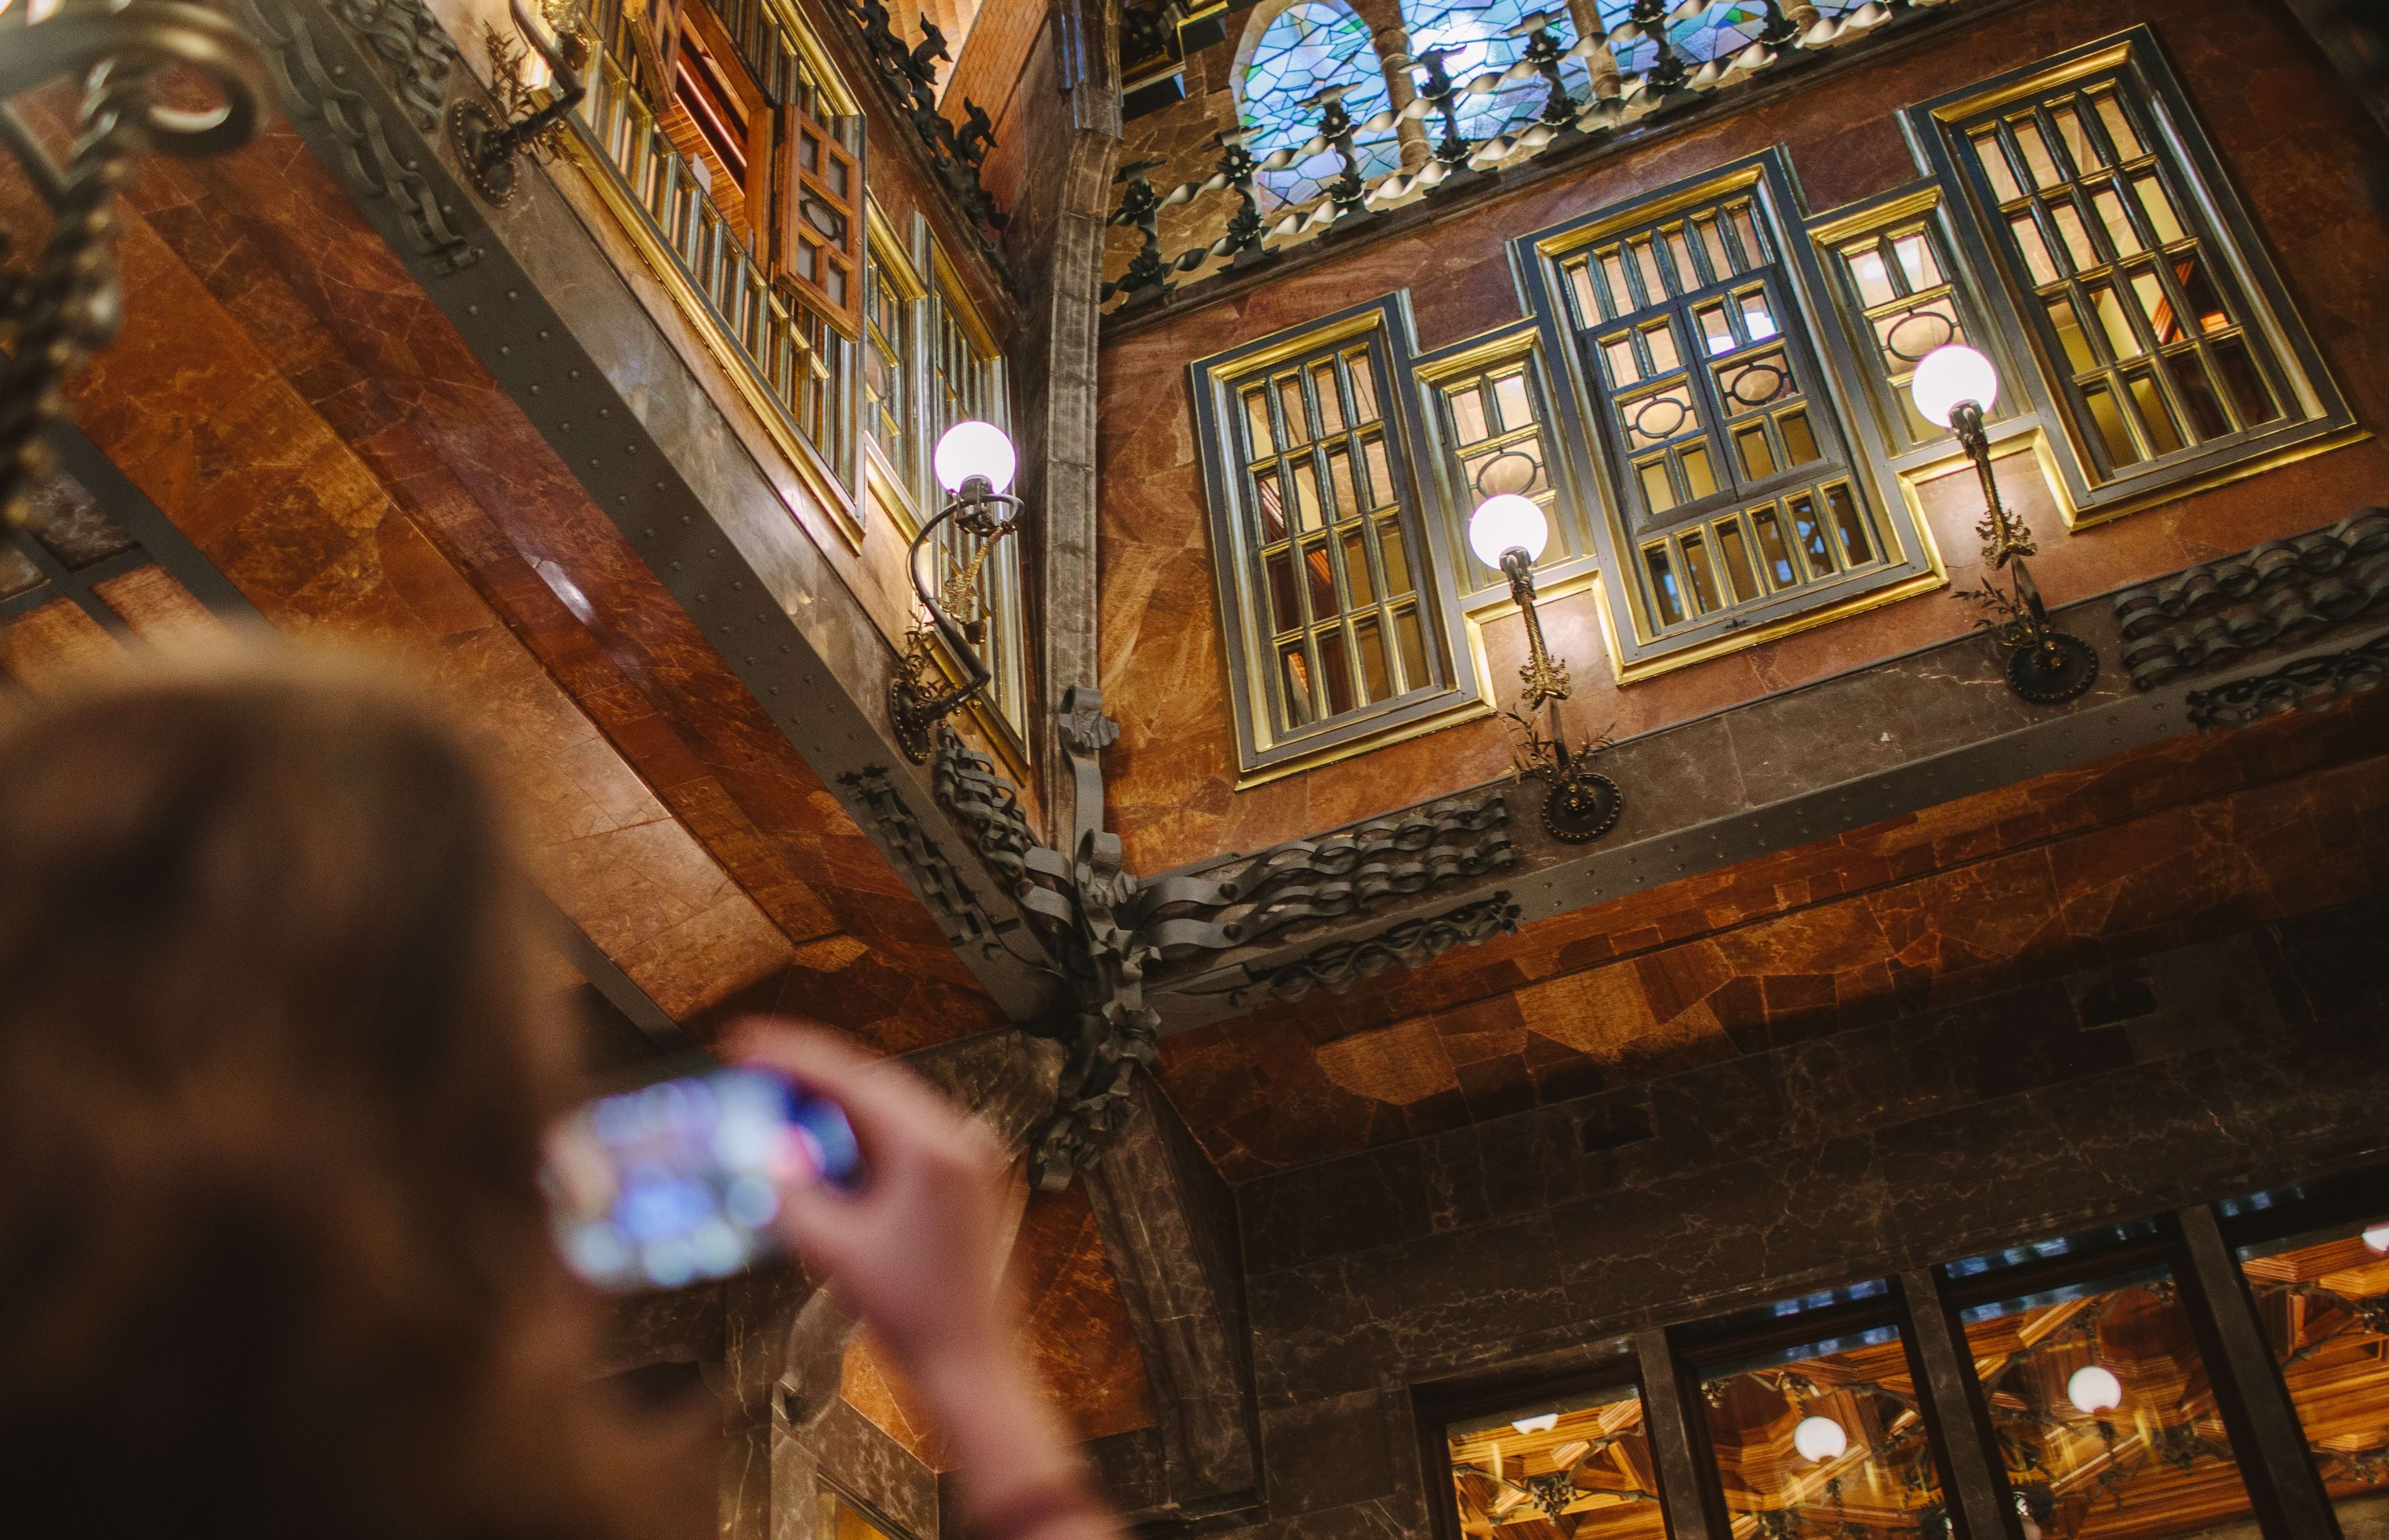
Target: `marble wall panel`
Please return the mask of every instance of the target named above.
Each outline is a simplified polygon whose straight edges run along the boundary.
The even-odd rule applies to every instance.
[[[1686,1320],[1764,1297],[1847,1281],[2105,1218],[2150,1211],[2379,1153],[2385,1148],[2368,1108],[2389,1082],[2379,1043],[2385,1019],[2378,997],[2363,1014],[2152,1060],[2051,1066],[2048,1082],[2020,1089],[1985,1083],[1983,1099],[1907,1118],[1912,1100],[1872,1127],[1854,1114],[1820,1139],[1788,1126],[1782,1111],[1744,1105],[1708,1071],[1693,1071],[1654,1119],[1665,1157],[1619,1159],[1639,1147],[1579,1152],[1584,1190],[1514,1218],[1459,1215],[1456,1225],[1387,1240],[1375,1229],[1344,1246],[1315,1232],[1333,1224],[1335,1179],[1360,1190],[1388,1178],[1361,1169],[1389,1160],[1389,1151],[1244,1186],[1259,1392],[1266,1415],[1320,1417],[1341,1397],[1498,1367],[1636,1326]],[[1977,1053],[2049,1009],[2049,999],[2024,996],[2001,1012]],[[1558,1146],[1567,1121],[1548,1110],[1520,1116]],[[1674,1137],[1693,1120],[1717,1124],[1703,1140]],[[1298,1183],[1311,1199],[1297,1214],[1284,1190]],[[2377,898],[2359,918],[2377,926],[2389,912]],[[1451,1137],[1463,1144],[1489,1135],[1483,1127]]]
[[[1112,340],[1102,353],[1103,683],[1124,733],[1106,763],[1115,821],[1134,870],[1160,870],[1227,848],[1251,849],[1484,781],[1508,767],[1509,743],[1497,721],[1480,721],[1239,793],[1185,364],[1192,359],[1398,287],[1412,291],[1424,345],[1437,347],[1515,317],[1502,240],[1779,142],[1788,146],[1813,207],[1821,210],[1902,183],[1914,172],[1890,109],[2145,20],[2154,23],[2342,384],[2368,419],[2389,404],[2378,340],[2389,327],[2389,250],[2366,203],[2355,143],[2360,121],[2286,13],[2259,0],[2202,0],[2153,8],[2139,0],[2049,0],[1960,28],[1947,43],[1893,54],[1823,86],[1691,128],[1572,174],[1532,183],[1431,228],[1389,238]],[[2054,602],[2086,596],[2313,525],[2374,501],[2389,451],[2367,443],[2068,536],[2021,459],[2001,464],[2001,488],[2034,522],[2045,549],[2035,571]],[[1974,611],[1944,595],[1922,597],[1620,690],[1576,604],[1552,606],[1579,681],[1573,721],[1639,733],[1895,655],[1966,631]],[[1185,159],[1228,98],[1209,84],[1200,97],[1131,123],[1124,159],[1155,149]],[[1972,576],[1974,490],[1962,475],[1928,484],[1922,501],[1959,588]],[[1488,628],[1491,675],[1508,689],[1520,644],[1514,620]],[[1995,687],[1970,678],[1943,703],[1953,713],[2000,709]]]
[[[563,872],[590,885],[584,926],[683,1016],[737,999],[770,1008],[806,1005],[897,1052],[997,1025],[997,1015],[901,881],[788,745],[314,160],[278,122],[249,151],[205,165],[148,161],[128,190],[128,281],[159,286],[121,347],[82,390],[83,418],[125,467],[278,622],[428,648],[438,672],[466,697],[505,701],[487,725],[541,775],[527,778],[530,821]]]
[[[2172,740],[1564,915],[1340,996],[1317,996],[1163,1039],[1159,1074],[1189,1126],[1233,1180],[1794,1043],[1833,1036],[2345,902],[2389,883],[2389,707],[2377,704],[2269,723],[2251,733]]]

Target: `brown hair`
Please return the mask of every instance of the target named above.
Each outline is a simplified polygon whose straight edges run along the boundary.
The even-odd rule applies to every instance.
[[[434,713],[359,667],[283,663],[133,681],[37,709],[0,735],[0,1463],[12,1508],[78,1515],[80,1532],[218,1528],[251,1534],[433,1535],[618,1532],[657,1516],[617,1492],[643,1463],[582,1390],[596,1309],[567,1282],[548,1240],[537,1181],[541,1128],[577,1089],[567,1026],[532,1000],[525,903],[499,804],[472,754]]]

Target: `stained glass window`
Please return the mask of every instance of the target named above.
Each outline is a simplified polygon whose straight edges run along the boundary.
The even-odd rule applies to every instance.
[[[1367,23],[1338,0],[1299,0],[1269,21],[1242,75],[1243,120],[1255,133],[1246,146],[1258,159],[1301,146],[1314,136],[1321,110],[1309,103],[1318,92],[1334,84],[1348,87],[1342,102],[1357,126],[1387,109],[1390,100]],[[1316,199],[1343,171],[1340,158],[1331,148],[1256,176],[1265,203],[1301,204]],[[1363,179],[1382,177],[1399,168],[1398,137],[1390,127],[1373,134],[1356,134],[1355,151]]]
[[[1522,57],[1529,38],[1521,22],[1531,11],[1552,16],[1551,30],[1563,47],[1573,47],[1577,40],[1568,20],[1553,7],[1528,0],[1413,0],[1403,8],[1413,57],[1433,49],[1442,49],[1444,72],[1462,86],[1487,74],[1505,71]],[[1465,95],[1455,105],[1461,134],[1474,143],[1535,121],[1548,95],[1548,84],[1539,76],[1493,94]],[[1591,104],[1590,75],[1581,60],[1570,57],[1562,67],[1563,81],[1580,108]],[[1623,18],[1631,0],[1621,0],[1612,7]]]

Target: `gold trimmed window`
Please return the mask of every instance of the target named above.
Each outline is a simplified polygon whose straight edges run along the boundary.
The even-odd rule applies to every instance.
[[[1413,437],[1409,322],[1397,296],[1265,339],[1194,364],[1209,486],[1218,579],[1233,638],[1231,673],[1246,783],[1351,750],[1362,743],[1441,724],[1454,708],[1477,708],[1476,672],[1460,643],[1446,543],[1432,528],[1409,454]],[[1494,366],[1456,408],[1478,439],[1457,450],[1483,470],[1497,452],[1519,452],[1539,410],[1514,382],[1516,372]]]
[[[860,234],[851,201],[861,195],[863,123],[859,104],[837,79],[817,40],[795,25],[792,11],[757,0],[682,0],[649,6],[592,0],[587,29],[597,45],[588,70],[590,90],[574,113],[573,159],[770,435],[855,542],[862,537],[855,508],[855,329],[858,286],[824,289],[821,252],[811,251],[812,277],[796,259],[799,232],[829,230],[850,253]],[[820,176],[806,198],[807,145]],[[824,201],[822,186],[848,201]]]
[[[1933,186],[1856,215],[1836,218],[1811,233],[1823,249],[1828,278],[1851,333],[1890,445],[1897,452],[1948,444],[1948,429],[1925,421],[1914,407],[1910,389],[1917,363],[1940,346],[1959,345],[2005,351],[1980,319],[1978,308],[1964,283],[1942,214],[1940,188]],[[2004,401],[1991,415],[2005,414]]]
[[[916,244],[926,248],[929,280],[920,312],[919,365],[926,389],[925,415],[913,458],[917,487],[932,501],[945,496],[927,469],[929,452],[946,430],[960,421],[977,419],[1011,429],[1004,361],[992,334],[965,296],[951,262],[927,235],[925,223],[917,228]],[[1023,592],[1021,540],[1016,537],[999,542],[981,575],[985,612],[977,617],[980,655],[993,677],[986,696],[1015,754],[1022,752],[1028,718],[1028,648]],[[940,560],[956,567],[965,566],[977,552],[978,540],[949,523],[939,530]]]
[[[1594,415],[1585,446],[1607,494],[1604,571],[1622,679],[1630,680],[1939,581],[1929,547],[1899,498],[1887,494],[1857,451],[1839,403],[1848,385],[1830,372],[1836,359],[1812,338],[1807,317],[1819,275],[1781,234],[1798,227],[1784,167],[1772,152],[1629,204],[1528,237],[1545,324],[1571,344]]]
[[[2143,28],[1914,110],[1917,122],[1971,195],[1981,237],[2042,363],[2081,522],[2115,515],[2164,495],[2269,464],[2289,445],[2350,430],[2354,424],[2148,29]]]
[[[910,268],[878,235],[875,210],[875,228],[864,272],[864,345],[862,375],[863,430],[909,493],[918,496],[913,469],[913,308],[923,293]]]
[[[1462,591],[1471,596],[1495,592],[1506,602],[1508,592],[1502,574],[1477,562],[1464,536],[1468,515],[1487,498],[1505,493],[1526,496],[1544,510],[1552,534],[1541,562],[1547,572],[1589,549],[1573,500],[1561,495],[1565,473],[1554,457],[1551,397],[1535,331],[1527,326],[1419,359],[1416,373],[1431,407],[1431,428],[1439,445],[1447,490],[1444,504],[1446,537],[1460,566]]]

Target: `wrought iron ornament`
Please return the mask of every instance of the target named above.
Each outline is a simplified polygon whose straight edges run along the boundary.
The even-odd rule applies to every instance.
[[[934,745],[932,733],[938,723],[985,690],[994,676],[978,651],[986,633],[985,607],[978,586],[981,571],[1000,542],[1017,530],[1023,505],[1018,498],[996,491],[983,477],[972,477],[914,538],[907,556],[913,585],[929,623],[912,626],[888,696],[891,724],[901,747],[914,765],[927,763]],[[968,561],[950,571],[933,591],[920,559],[939,528],[950,523],[977,540]],[[945,689],[940,650],[965,671],[962,682]]]
[[[2302,659],[2268,673],[2228,683],[2213,690],[2191,692],[2187,698],[2189,722],[2201,732],[2249,726],[2265,718],[2295,709],[2319,710],[2328,707],[2343,695],[2372,692],[2389,682],[2389,634],[2347,651]]]
[[[1986,605],[1999,617],[1977,621],[2005,655],[2008,680],[2016,695],[2036,704],[2056,705],[2080,697],[2094,685],[2101,667],[2097,653],[2087,643],[2054,629],[2025,558],[2038,554],[2029,529],[2004,506],[1992,468],[1983,410],[1979,402],[1960,401],[1951,410],[1949,423],[1976,470],[1986,502],[1986,515],[1978,528],[1986,573],[1981,589],[1962,592],[1956,596]],[[2011,586],[2002,589],[1993,574],[2011,570]]]
[[[1561,8],[1529,9],[1501,37],[1425,45],[1386,62],[1412,75],[1410,102],[1397,107],[1364,44],[1342,79],[1322,78],[1314,68],[1289,73],[1271,100],[1300,104],[1257,113],[1248,106],[1236,134],[1252,162],[1242,178],[1213,176],[1151,192],[1163,210],[1231,189],[1248,197],[1254,174],[1272,179],[1271,190],[1292,205],[1268,222],[1239,228],[1246,208],[1225,223],[1228,234],[1171,255],[1148,241],[1145,272],[1188,274],[1216,261],[1238,267],[1333,229],[1348,227],[1423,198],[1445,198],[1507,169],[1558,153],[1877,35],[1913,19],[1957,8],[1951,0],[1767,0],[1711,39],[1718,51],[1696,65],[1679,52],[1669,34],[1679,7],[1665,0],[1636,0],[1627,18],[1605,32],[1580,36]],[[1178,6],[1130,8],[1123,59],[1160,58],[1177,53]],[[1437,121],[1424,165],[1375,172],[1395,134],[1431,117]],[[1512,38],[1522,40],[1509,63],[1460,79],[1450,73],[1451,60]],[[1105,286],[1104,301],[1121,299],[1130,311],[1160,303],[1169,287],[1123,277]],[[1492,107],[1539,84],[1539,99],[1488,126],[1482,119]],[[1273,185],[1331,154],[1335,173],[1287,188]],[[1562,71],[1580,62],[1591,90],[1582,101],[1570,92]],[[1111,223],[1142,227],[1130,191]],[[1628,73],[1618,61],[1648,51],[1642,69]]]
[[[0,357],[0,525],[21,526],[32,491],[54,467],[46,432],[67,415],[66,381],[115,340],[123,319],[115,257],[119,225],[111,205],[134,157],[151,153],[196,159],[231,152],[250,140],[274,101],[265,60],[237,24],[215,11],[179,0],[134,0],[109,6],[84,2],[61,6],[35,23],[30,3],[0,11],[0,136],[51,213],[51,230],[30,274],[0,277],[0,331],[10,335],[12,350]],[[61,168],[6,103],[65,75],[85,82],[72,155]],[[213,110],[195,112],[167,107],[157,83],[174,65],[205,78],[222,99]],[[8,232],[0,228],[0,257],[11,247]]]
[[[527,152],[545,160],[559,153],[565,120],[587,95],[581,74],[591,59],[591,45],[586,35],[572,26],[558,26],[553,38],[519,0],[508,0],[515,29],[545,63],[552,76],[546,102],[537,103],[524,75],[525,55],[492,27],[485,25],[485,45],[489,50],[494,85],[506,116],[504,121],[475,100],[459,98],[447,110],[447,132],[464,176],[484,200],[498,208],[509,203],[517,188],[517,158]]]
[[[1568,746],[1559,707],[1569,696],[1571,685],[1565,662],[1552,658],[1545,642],[1536,604],[1531,557],[1521,548],[1503,553],[1501,564],[1525,623],[1529,647],[1529,660],[1520,668],[1524,688],[1517,708],[1504,715],[1521,739],[1515,752],[1518,776],[1543,780],[1546,789],[1540,820],[1548,834],[1565,844],[1590,843],[1613,828],[1622,812],[1623,795],[1616,783],[1591,768],[1591,758],[1611,744],[1607,734]],[[1539,711],[1546,714],[1548,730],[1535,719]]]
[[[2122,661],[2138,689],[2148,690],[2191,669],[2226,663],[2242,653],[2290,637],[2314,637],[2389,605],[2389,509],[2368,508],[2325,529],[2270,542],[2125,592],[2115,599],[2115,615],[2124,638]]]
[[[340,168],[356,195],[366,199],[388,197],[401,213],[404,241],[441,272],[452,274],[477,263],[483,252],[454,229],[435,191],[414,161],[402,159],[392,146],[380,114],[324,59],[301,7],[271,0],[235,0],[250,33],[266,45],[286,111],[296,120],[326,122],[344,148]],[[327,14],[382,62],[408,117],[427,134],[438,128],[457,53],[422,0],[349,0]]]
[[[1123,869],[1119,839],[1104,830],[1100,756],[1118,736],[1097,691],[1067,691],[1056,728],[1071,767],[1079,821],[1067,856],[1038,842],[1012,785],[949,726],[935,724],[934,795],[968,834],[988,868],[1007,884],[1058,963],[1056,999],[1025,1031],[1061,1043],[1066,1054],[1054,1111],[1032,1140],[1031,1177],[1041,1189],[1060,1188],[1095,1157],[1131,1113],[1134,1072],[1156,1056],[1160,1017],[1146,1000],[1148,972],[1163,963],[1253,944],[1295,923],[1345,916],[1452,881],[1467,880],[1514,862],[1501,794],[1461,799],[1146,882]],[[1398,962],[1412,967],[1452,948],[1514,929],[1520,910],[1505,892],[1445,914],[1403,921],[1375,937],[1329,946],[1277,971],[1237,974],[1228,990],[1265,989],[1295,999],[1317,986],[1336,988]],[[955,940],[1001,946],[1001,933],[903,803],[886,771],[849,779]]]
[[[920,20],[921,37],[909,45],[893,31],[891,14],[882,0],[845,0],[845,9],[860,32],[863,55],[900,102],[900,108],[926,149],[936,173],[961,208],[984,244],[990,231],[1002,232],[1009,219],[981,183],[980,172],[987,151],[997,145],[987,108],[964,98],[964,121],[959,129],[939,108],[937,64],[952,60],[940,27],[925,16]]]

